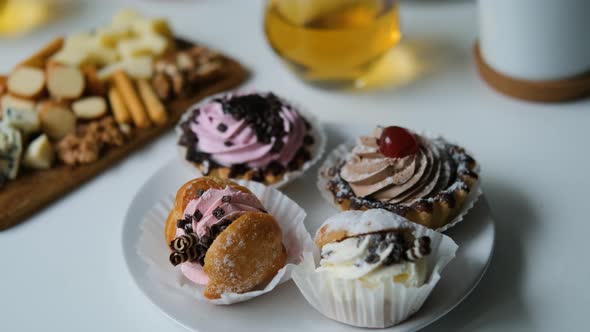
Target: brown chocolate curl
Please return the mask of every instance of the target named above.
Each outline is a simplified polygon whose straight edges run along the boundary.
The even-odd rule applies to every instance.
[[[175,251],[185,251],[189,249],[195,245],[199,240],[196,233],[190,233],[178,237],[173,240],[170,244],[170,247]]]
[[[425,235],[424,237],[418,238],[414,240],[414,244],[411,248],[406,251],[405,255],[408,261],[416,261],[421,258],[430,254],[431,250],[430,243],[431,245],[431,239]]]

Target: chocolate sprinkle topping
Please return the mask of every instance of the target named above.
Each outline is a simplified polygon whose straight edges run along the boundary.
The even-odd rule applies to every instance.
[[[205,190],[201,189],[200,188],[197,192],[197,196],[200,197],[205,193]]]
[[[221,132],[223,132],[227,131],[228,128],[226,124],[222,123],[219,123],[217,127],[217,130]]]
[[[218,220],[222,219],[225,214],[225,212],[221,207],[217,207],[212,213]]]
[[[233,142],[231,141],[224,141],[224,145],[227,147],[229,147],[233,146]]]
[[[202,218],[203,216],[201,212],[197,209],[197,211],[196,209],[193,215],[193,218],[195,222],[199,222]]]
[[[231,196],[229,195],[224,195],[222,198],[222,202],[227,203],[229,203],[231,200]]]

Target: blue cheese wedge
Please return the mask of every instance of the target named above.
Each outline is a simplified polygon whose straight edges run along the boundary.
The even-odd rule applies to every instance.
[[[37,113],[35,110],[22,108],[9,108],[4,111],[2,122],[6,126],[21,130],[25,135],[31,134],[40,131],[40,121]]]
[[[17,177],[20,165],[20,161],[23,148],[22,136],[19,130],[18,130],[0,123],[0,174],[9,179],[14,179]]]

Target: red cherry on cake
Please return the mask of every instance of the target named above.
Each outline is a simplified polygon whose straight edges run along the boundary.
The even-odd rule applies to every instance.
[[[390,126],[383,129],[382,133],[378,141],[380,152],[387,157],[394,158],[402,158],[416,153],[419,147],[418,143],[414,135],[406,129],[398,126]]]

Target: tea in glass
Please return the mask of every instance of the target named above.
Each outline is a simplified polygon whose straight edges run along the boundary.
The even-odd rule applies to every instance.
[[[401,37],[398,15],[398,2],[394,0],[269,0],[266,8],[265,23],[265,34],[272,48],[304,79],[318,83],[338,83],[354,81],[365,74],[389,50],[398,43]]]

